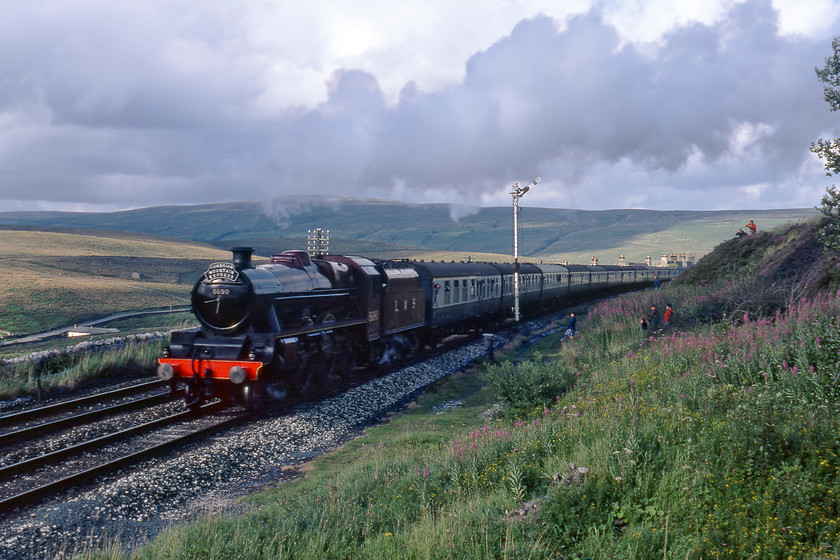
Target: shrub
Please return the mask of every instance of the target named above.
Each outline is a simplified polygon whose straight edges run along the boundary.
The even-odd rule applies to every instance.
[[[574,385],[576,377],[572,366],[556,361],[545,362],[538,356],[535,360],[519,363],[505,362],[499,365],[490,365],[485,374],[486,382],[506,401],[514,415],[523,416],[538,408],[542,409],[555,402],[558,395],[564,394]]]

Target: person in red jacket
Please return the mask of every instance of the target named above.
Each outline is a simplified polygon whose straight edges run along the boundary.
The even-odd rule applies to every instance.
[[[755,234],[757,231],[757,226],[752,219],[751,221],[745,226],[746,227],[750,230],[750,234]]]
[[[674,312],[670,304],[667,304],[663,315],[663,319],[664,327],[668,327],[673,317]]]

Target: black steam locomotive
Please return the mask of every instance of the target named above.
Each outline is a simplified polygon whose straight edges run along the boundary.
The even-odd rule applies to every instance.
[[[514,264],[382,261],[356,256],[327,255],[313,259],[307,251],[288,251],[272,256],[267,263],[255,266],[251,261],[252,248],[234,248],[232,261],[212,264],[194,286],[191,297],[193,310],[202,327],[174,332],[160,360],[157,375],[174,389],[182,382],[186,387],[186,403],[194,408],[210,397],[229,398],[256,409],[265,398],[282,398],[290,392],[306,393],[349,376],[357,365],[374,364],[390,356],[402,354],[436,342],[444,336],[503,322],[514,305]],[[559,307],[573,298],[653,283],[655,274],[665,282],[682,271],[681,267],[548,265],[520,264],[520,307],[525,314]]]

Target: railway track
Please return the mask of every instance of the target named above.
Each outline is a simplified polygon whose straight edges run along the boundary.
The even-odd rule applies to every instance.
[[[163,387],[164,383],[156,379],[151,381],[147,381],[129,386],[107,391],[99,392],[89,395],[32,408],[25,409],[21,411],[0,416],[0,429],[4,429],[10,426],[15,427],[27,424],[46,417],[56,417],[63,413],[74,411],[86,407],[101,405],[110,401],[116,401],[126,398],[130,398],[140,393],[151,391]]]
[[[84,484],[120,469],[128,467],[239,423],[247,415],[221,402],[212,402],[202,407],[198,413],[182,410],[180,403],[171,399],[168,392],[155,391],[161,385],[154,382],[46,406],[0,417],[0,426],[7,428],[0,435],[0,515]],[[144,413],[155,417],[125,427],[124,421],[127,411],[134,411],[142,418]],[[67,443],[61,441],[62,431],[85,430],[89,433],[83,436],[66,437]],[[178,410],[174,414],[166,410],[168,401]],[[112,418],[117,427],[107,426],[108,418]],[[106,427],[94,427],[100,420]]]

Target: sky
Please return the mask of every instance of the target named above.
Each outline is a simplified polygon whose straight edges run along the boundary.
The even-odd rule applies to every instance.
[[[840,33],[840,0],[388,0],[145,0],[139,3],[104,0],[5,0],[0,21],[0,210],[111,211],[141,207],[257,200],[276,213],[288,197],[316,201],[345,196],[451,204],[453,220],[477,211],[478,206],[511,206],[511,186],[542,178],[520,201],[521,206],[585,209],[629,208],[699,210],[815,207],[832,180],[809,150],[812,140],[840,137],[840,112],[831,112],[814,71],[831,53],[831,39]]]

